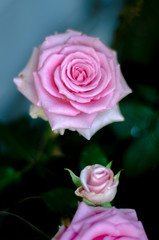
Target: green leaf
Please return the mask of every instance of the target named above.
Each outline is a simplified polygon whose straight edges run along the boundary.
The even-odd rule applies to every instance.
[[[159,102],[159,94],[158,90],[150,85],[142,84],[143,85],[139,84],[137,86],[137,92],[144,102],[146,102],[150,104],[155,104]]]
[[[77,208],[78,200],[78,199],[74,193],[74,192],[72,189],[68,188],[56,188],[48,192],[41,195],[42,198],[47,206],[52,212],[56,212],[61,214],[62,215],[68,214]]]
[[[18,142],[15,136],[14,136],[8,128],[6,124],[0,123],[0,141],[6,145],[11,153],[12,154],[16,156],[16,157],[20,157],[24,159],[29,161],[33,159],[32,158],[30,154],[28,152],[19,141]]]
[[[74,174],[70,169],[65,168],[65,170],[67,170],[69,172],[73,182],[74,183],[76,187],[80,187],[82,185],[79,177]]]
[[[0,192],[2,191],[8,187],[13,185],[16,184],[21,181],[21,176],[20,172],[16,171],[14,168],[5,166],[6,167],[3,167],[0,171]]]
[[[155,112],[151,107],[145,105],[141,102],[129,101],[130,102],[125,102],[119,106],[121,106],[121,111],[123,114],[125,118],[125,121],[123,122],[110,124],[112,125],[110,126],[115,132],[120,139],[124,139],[132,137],[135,138],[137,138],[143,135],[144,135],[151,123],[151,121],[155,116],[156,113]]]
[[[157,9],[159,9],[159,2],[155,0],[148,0],[146,1],[142,0],[128,0],[123,11],[121,15],[121,22],[118,27],[115,36],[115,40],[113,46],[121,55],[122,60],[141,63],[145,64],[149,63],[150,59],[156,54],[157,45],[159,40],[159,34],[157,30],[156,32],[157,26],[158,21],[159,23],[159,15]]]
[[[107,168],[111,169],[112,163],[112,161],[110,162],[106,165],[106,169]]]
[[[137,139],[129,146],[125,152],[123,160],[123,164],[126,175],[127,174],[132,177],[135,177],[139,175],[144,173],[144,172],[154,168],[155,166],[159,164],[159,155],[158,151],[159,147],[159,134],[157,137],[157,133],[156,131],[150,133],[144,137],[139,139]]]
[[[106,157],[99,146],[96,144],[92,144],[88,146],[83,150],[82,154],[81,152],[80,161],[80,168],[81,170],[85,168],[86,166],[90,165],[99,164],[105,166],[108,162],[107,158]]]

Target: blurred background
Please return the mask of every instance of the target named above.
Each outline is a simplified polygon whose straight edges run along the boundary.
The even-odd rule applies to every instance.
[[[117,195],[113,204],[119,208],[134,208],[143,224],[149,239],[156,239],[157,233],[157,225],[156,218],[159,200],[158,195],[159,143],[159,109],[158,68],[159,50],[158,46],[159,38],[158,26],[159,22],[159,2],[155,0],[58,0],[0,0],[0,118],[0,240],[14,238],[19,239],[49,239],[57,232],[57,227],[63,219],[72,217],[77,207],[77,199],[73,192],[75,188],[71,181],[69,174],[63,168],[69,168],[79,175],[80,171],[84,166],[95,163],[104,164],[113,160],[112,170],[116,173],[123,168]],[[31,54],[33,47],[42,43],[46,35],[63,32],[67,29],[74,29],[91,36],[98,37],[107,45],[117,51],[123,74],[128,84],[132,88],[133,93],[120,102],[120,108],[125,118],[125,122],[115,123],[105,127],[96,133],[89,142],[75,132],[66,131],[65,136],[56,136],[52,133],[48,124],[40,119],[33,120],[28,116],[29,102],[17,90],[12,80],[25,66]]]

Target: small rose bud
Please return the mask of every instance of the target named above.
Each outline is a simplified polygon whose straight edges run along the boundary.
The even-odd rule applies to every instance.
[[[82,186],[78,187],[76,191],[75,192],[76,195],[81,197],[91,202],[96,205],[100,205],[113,200],[116,194],[119,181],[115,179],[113,171],[109,168],[96,164],[94,165],[85,167],[81,172],[80,177],[80,179]]]

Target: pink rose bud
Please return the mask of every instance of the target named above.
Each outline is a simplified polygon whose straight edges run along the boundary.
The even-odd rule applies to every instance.
[[[105,46],[99,39],[83,35],[79,32],[68,30],[67,32],[47,37],[43,43],[37,48],[35,48],[27,65],[13,82],[17,85],[19,91],[35,105],[30,108],[30,115],[34,118],[40,117],[49,121],[52,130],[63,134],[65,129],[76,130],[87,139],[90,139],[93,134],[101,128],[110,123],[117,121],[123,121],[124,119],[120,112],[118,105],[119,101],[131,92],[131,90],[126,83],[121,73],[120,66],[117,61],[116,52]]]
[[[85,167],[81,172],[80,177],[80,179],[82,186],[78,187],[76,191],[75,192],[76,195],[81,197],[91,202],[96,205],[100,205],[113,200],[116,194],[119,181],[114,178],[114,175],[111,169],[97,164],[94,165]]]
[[[118,209],[114,207],[110,208],[96,207],[90,207],[83,202],[80,203],[77,211],[71,223],[68,228],[62,226],[56,236],[51,239],[54,240],[110,240],[114,240],[118,239],[123,240],[148,240],[142,224],[137,218],[135,210],[131,209]]]

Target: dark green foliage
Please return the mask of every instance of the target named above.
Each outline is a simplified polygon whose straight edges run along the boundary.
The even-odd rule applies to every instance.
[[[85,148],[83,150],[80,157],[80,168],[81,170],[87,166],[89,165],[98,164],[105,166],[107,165],[108,161],[106,157],[99,146],[96,144],[91,144],[89,145]]]
[[[73,190],[69,188],[64,188],[60,187],[62,188],[56,188],[51,190],[50,192],[44,193],[41,196],[44,201],[49,209],[53,212],[62,214],[60,216],[71,215],[72,211],[74,211],[75,212],[78,206],[78,199],[75,195]]]

